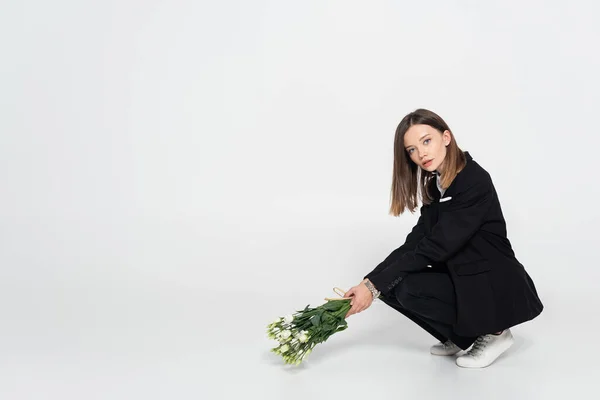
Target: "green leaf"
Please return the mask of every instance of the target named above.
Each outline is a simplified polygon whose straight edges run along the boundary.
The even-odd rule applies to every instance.
[[[350,303],[350,299],[346,300],[331,300],[321,306],[327,310],[336,311],[340,309],[342,307]]]
[[[319,314],[315,314],[311,319],[311,323],[312,321],[313,326],[318,327],[319,327],[320,323],[321,315]]]

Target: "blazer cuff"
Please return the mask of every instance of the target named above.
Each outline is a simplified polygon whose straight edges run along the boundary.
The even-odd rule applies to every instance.
[[[365,278],[368,278],[373,284],[377,290],[381,291],[382,294],[386,295],[390,294],[408,273],[418,272],[427,269],[427,265],[431,263],[429,259],[423,255],[417,254],[411,252],[406,254],[398,260],[393,262],[382,270],[375,274],[371,273],[366,275]]]

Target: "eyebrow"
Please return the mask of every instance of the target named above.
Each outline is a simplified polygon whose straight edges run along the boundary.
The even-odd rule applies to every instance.
[[[420,141],[427,136],[431,134],[430,133],[426,133],[420,137],[419,140]],[[409,146],[405,146],[405,149],[407,149],[412,146],[410,144]]]

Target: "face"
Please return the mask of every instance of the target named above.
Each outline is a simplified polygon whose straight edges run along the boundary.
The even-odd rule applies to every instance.
[[[423,169],[431,172],[436,170],[443,174],[443,164],[446,154],[446,146],[450,143],[451,137],[450,132],[447,130],[442,133],[429,125],[420,124],[411,126],[404,135],[404,146],[407,153],[411,160]]]

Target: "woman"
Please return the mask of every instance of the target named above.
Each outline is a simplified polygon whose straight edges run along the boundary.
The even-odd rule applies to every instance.
[[[463,350],[470,350],[455,359],[459,367],[481,368],[488,366],[513,344],[513,338],[509,328],[534,318],[541,313],[543,307],[531,278],[515,256],[507,236],[506,226],[497,194],[490,176],[470,155],[459,148],[452,132],[442,118],[430,110],[418,109],[404,117],[397,128],[395,136],[391,215],[398,216],[407,209],[413,213],[417,207],[419,193],[422,200],[418,222],[407,236],[404,244],[395,250],[357,285],[351,288],[344,296],[352,298],[352,307],[346,317],[365,310],[378,298],[412,320],[440,341],[430,349],[433,355],[453,355]]]

